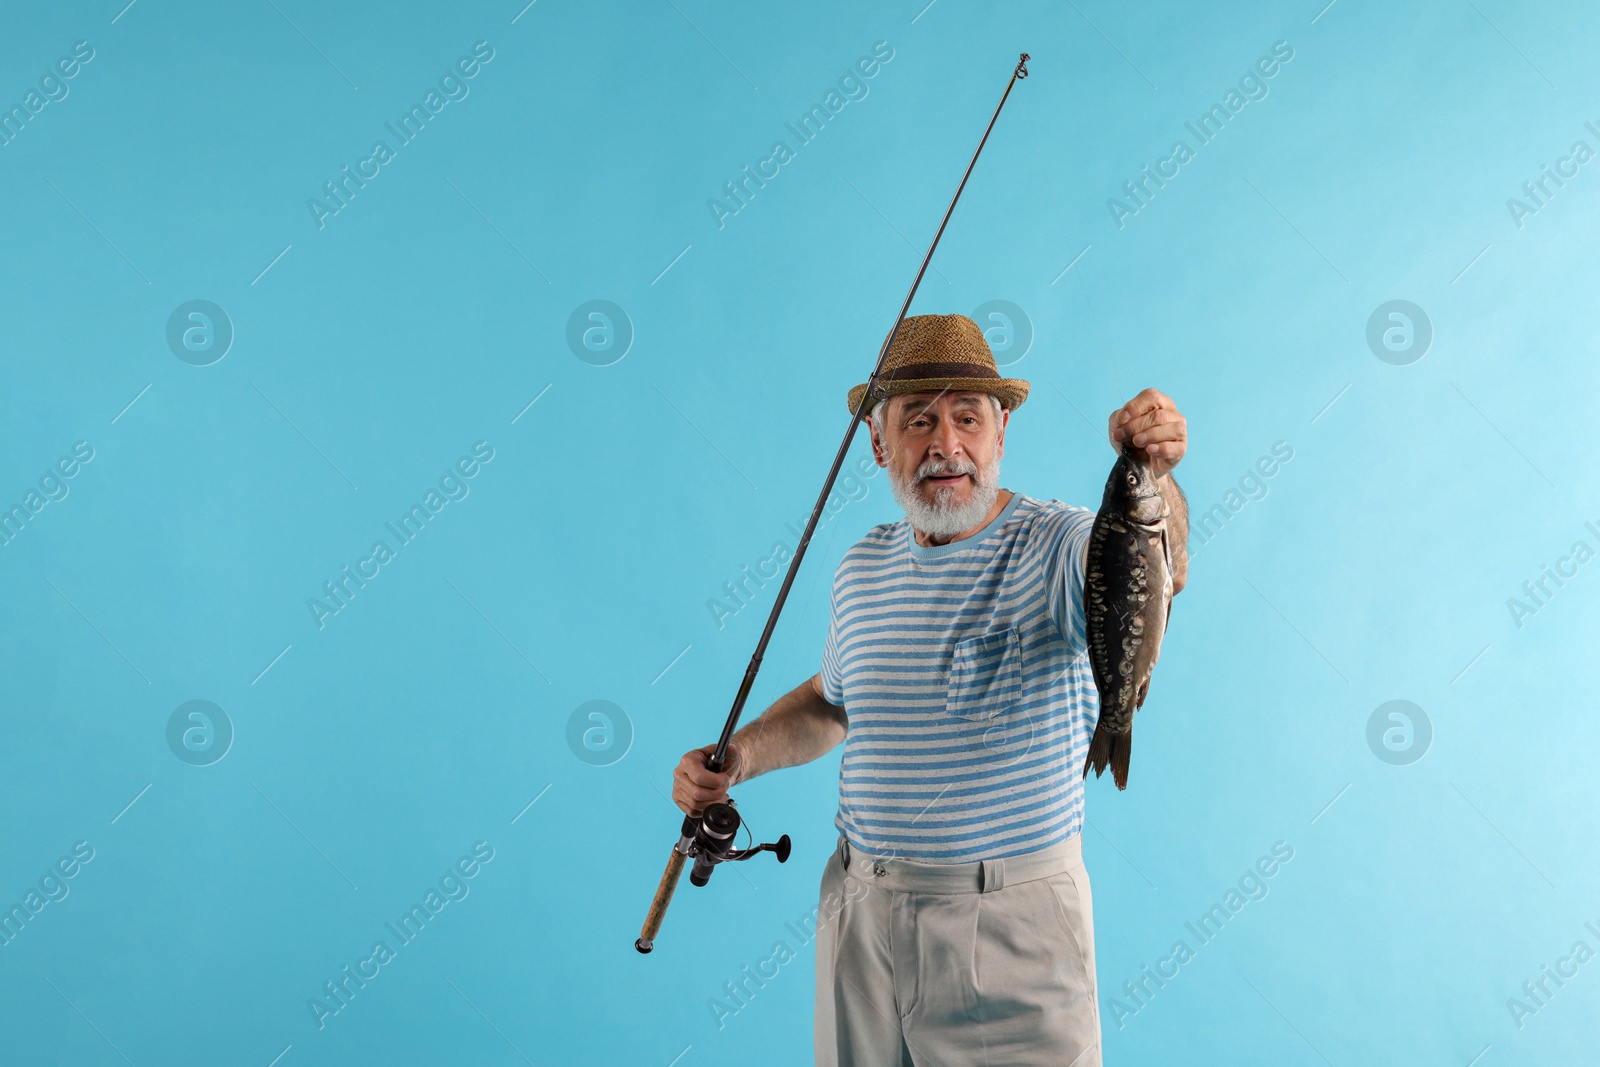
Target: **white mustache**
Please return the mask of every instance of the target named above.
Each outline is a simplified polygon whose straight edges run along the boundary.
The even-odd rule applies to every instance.
[[[971,463],[964,463],[957,461],[938,462],[934,461],[924,464],[918,468],[916,476],[919,481],[931,476],[955,474],[964,474],[976,476],[978,472],[977,466]]]

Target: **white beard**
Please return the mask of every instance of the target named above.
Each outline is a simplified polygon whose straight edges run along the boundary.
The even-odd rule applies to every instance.
[[[929,461],[918,468],[913,479],[903,481],[890,469],[890,482],[894,497],[905,510],[908,518],[916,531],[937,537],[948,538],[976,526],[985,519],[998,496],[999,458],[994,456],[983,468],[966,461]],[[940,487],[935,490],[935,503],[929,505],[916,485],[929,474],[964,473],[973,476],[972,492],[967,503],[960,505],[949,503],[957,487]]]

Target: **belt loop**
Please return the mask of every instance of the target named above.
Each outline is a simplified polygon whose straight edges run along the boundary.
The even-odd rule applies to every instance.
[[[993,892],[1002,889],[1004,885],[1004,860],[982,860],[980,864],[980,892]]]

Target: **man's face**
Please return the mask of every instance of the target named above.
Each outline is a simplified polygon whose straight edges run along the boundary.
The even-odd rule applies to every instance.
[[[982,393],[908,393],[888,399],[882,437],[873,427],[873,450],[879,465],[888,468],[897,497],[908,496],[914,525],[926,532],[946,535],[972,527],[971,515],[980,503],[985,513],[997,494],[998,464],[1004,453],[1004,433],[1010,412],[1002,410],[997,418],[992,402]],[[964,523],[954,531],[940,528],[958,520]],[[934,516],[947,516],[948,522],[940,522]],[[923,524],[931,519],[933,528]]]

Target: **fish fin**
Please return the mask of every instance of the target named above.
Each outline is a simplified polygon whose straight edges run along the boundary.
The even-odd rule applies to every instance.
[[[1150,680],[1147,676],[1137,689],[1135,696],[1135,710],[1141,709],[1149,690]]]
[[[1125,790],[1127,785],[1131,747],[1131,727],[1129,732],[1113,739],[1110,758],[1115,782],[1118,790]]]
[[[1166,575],[1169,586],[1172,580],[1172,553],[1167,529],[1163,526],[1161,537],[1166,561]],[[1164,634],[1170,622],[1170,616],[1173,597],[1169,596],[1167,602],[1166,622],[1163,628]]]
[[[1085,760],[1082,777],[1086,778],[1090,767],[1094,768],[1097,778],[1101,776],[1110,758],[1110,734],[1102,729],[1097,725]]]

